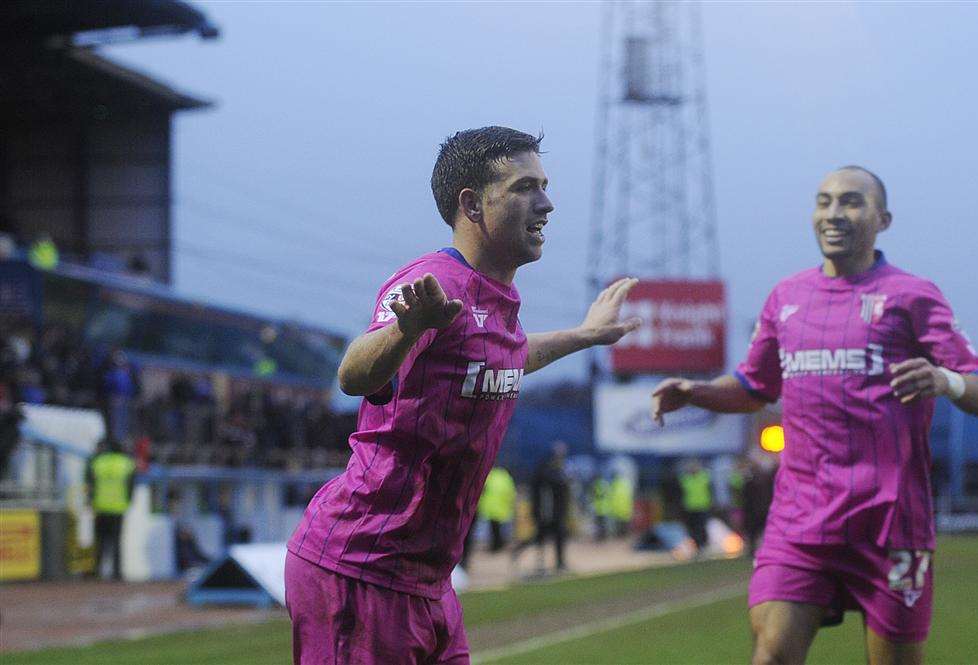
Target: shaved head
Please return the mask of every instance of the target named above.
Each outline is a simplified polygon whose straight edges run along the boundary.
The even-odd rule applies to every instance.
[[[864,167],[857,165],[848,165],[839,168],[837,171],[855,171],[863,173],[869,177],[874,183],[877,189],[877,200],[880,211],[887,211],[887,194],[885,186],[883,182],[875,173]]]

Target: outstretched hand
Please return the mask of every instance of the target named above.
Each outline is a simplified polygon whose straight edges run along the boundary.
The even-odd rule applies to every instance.
[[[405,335],[419,335],[425,330],[431,328],[442,329],[451,324],[462,310],[463,304],[460,299],[449,300],[434,275],[428,273],[411,284],[401,285],[402,300],[396,300],[389,305],[397,318],[399,328]]]
[[[621,306],[630,290],[640,281],[634,278],[622,278],[613,283],[600,293],[590,307],[580,327],[587,331],[594,345],[604,345],[613,344],[619,340],[626,334],[637,329],[641,324],[641,319],[636,317],[623,322],[619,320]]]
[[[691,399],[693,383],[688,380],[674,377],[663,380],[653,389],[651,411],[652,417],[660,427],[664,425],[664,414],[677,410],[687,405]]]

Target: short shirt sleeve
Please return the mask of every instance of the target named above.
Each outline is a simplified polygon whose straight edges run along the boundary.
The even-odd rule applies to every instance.
[[[978,372],[978,354],[973,344],[955,319],[952,309],[943,295],[936,285],[927,282],[924,287],[912,295],[908,308],[914,333],[922,352],[933,364],[962,373]]]
[[[747,357],[738,366],[734,374],[748,392],[754,397],[770,402],[778,401],[781,393],[782,381],[779,351],[778,333],[776,325],[777,298],[776,290],[770,294],[765,302],[750,341]]]
[[[397,319],[391,304],[396,301],[404,302],[401,287],[406,284],[411,284],[429,272],[435,275],[444,290],[449,294],[450,289],[445,280],[436,273],[435,266],[428,262],[423,261],[414,263],[398,270],[383,284],[377,295],[371,320],[365,332],[369,333],[391,325],[396,325]],[[409,371],[418,357],[432,344],[438,332],[436,329],[429,329],[420,337],[406,357],[394,379],[373,395],[367,396],[367,400],[374,404],[385,404],[390,401],[396,388],[397,377]]]

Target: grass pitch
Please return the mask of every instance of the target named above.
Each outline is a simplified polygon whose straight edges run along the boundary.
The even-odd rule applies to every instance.
[[[478,663],[513,664],[698,664],[743,663],[749,660],[750,638],[746,615],[746,584],[750,569],[748,560],[712,561],[626,573],[529,584],[505,590],[467,593],[462,597],[474,660]],[[288,621],[274,621],[265,624],[158,636],[138,640],[109,642],[83,647],[0,655],[3,665],[176,665],[270,665],[290,662],[291,639]],[[941,537],[935,559],[936,586],[933,630],[927,650],[927,663],[961,664],[978,662],[978,537]],[[819,631],[808,663],[828,665],[864,662],[861,617],[851,612],[842,626]]]

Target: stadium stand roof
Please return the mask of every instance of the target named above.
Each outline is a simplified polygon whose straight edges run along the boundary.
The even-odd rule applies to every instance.
[[[99,55],[92,46],[119,40],[108,35],[123,34],[129,39],[150,35],[196,33],[208,37],[216,36],[218,31],[205,15],[184,2],[169,0],[9,0],[0,4],[0,43],[5,46],[6,55],[0,67],[0,114],[22,118],[79,116],[102,119],[209,107],[211,102],[180,92],[161,82]]]
[[[204,14],[186,3],[175,0],[7,0],[0,4],[0,41],[50,41],[53,37],[68,40],[74,35],[85,32],[129,28],[137,29],[140,35],[197,33],[205,39],[219,36],[219,31]]]
[[[38,51],[11,58],[8,63],[17,62],[17,66],[3,67],[4,75],[0,80],[0,110],[19,115],[63,115],[68,112],[81,110],[85,115],[98,117],[108,112],[127,115],[150,111],[172,111],[211,107],[211,102],[178,91],[161,82],[98,55],[92,49],[58,49]]]

